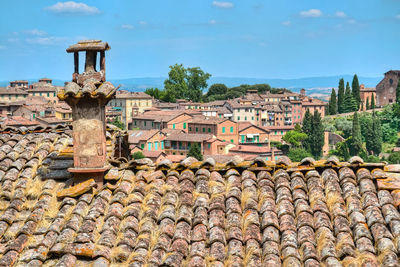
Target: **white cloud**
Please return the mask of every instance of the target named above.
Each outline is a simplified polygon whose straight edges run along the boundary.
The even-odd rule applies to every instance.
[[[342,18],[343,18],[347,17],[346,13],[342,11],[338,11],[335,13],[335,17]]]
[[[147,25],[148,24],[147,21],[139,21],[139,24],[142,25]]]
[[[121,27],[122,29],[127,30],[133,30],[134,28],[134,26],[130,24],[122,24]]]
[[[301,11],[300,14],[302,17],[321,17],[323,14],[321,10],[317,9],[311,9],[306,11]]]
[[[281,23],[283,24],[282,25],[286,26],[290,26],[291,25],[291,21],[285,21]]]
[[[68,38],[64,37],[58,37],[51,36],[47,37],[42,37],[28,38],[27,37],[26,42],[30,44],[47,45],[55,45],[66,42]]]
[[[28,30],[24,31],[26,34],[36,36],[44,36],[48,34],[45,31],[36,29],[30,29],[32,30]]]
[[[55,4],[51,6],[46,8],[46,9],[55,13],[64,14],[73,14],[90,15],[99,14],[100,10],[96,7],[92,6],[88,6],[88,5],[84,3],[80,3],[72,1],[67,1],[65,2],[58,2]]]
[[[219,8],[223,8],[227,9],[229,8],[233,8],[234,6],[232,2],[227,2],[217,1],[213,1],[212,5]]]
[[[400,14],[396,15],[398,16],[395,16],[396,19],[400,19]]]
[[[217,23],[218,22],[214,19],[213,19],[209,21],[209,24],[212,25],[216,25]]]

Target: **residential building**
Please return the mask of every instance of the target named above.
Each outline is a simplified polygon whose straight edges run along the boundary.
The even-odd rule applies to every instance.
[[[360,96],[361,100],[360,111],[368,109],[370,107],[366,107],[367,101],[369,105],[371,105],[372,99],[373,97],[376,105],[377,101],[376,95],[377,96],[376,92],[376,88],[365,88],[365,86],[366,85],[362,84],[360,86]]]
[[[232,113],[232,120],[238,122],[250,122],[254,124],[256,124],[257,119],[255,111],[255,106],[251,104],[240,104],[238,100],[231,100],[226,102],[226,106]]]
[[[161,130],[165,128],[178,129],[184,130],[186,133],[188,130],[188,123],[193,116],[187,113],[183,113],[179,111],[150,111],[142,114],[137,115],[132,118],[132,121],[128,123],[128,128],[129,130],[137,128],[142,130],[157,129]]]
[[[269,143],[270,139],[269,136],[270,132],[268,129],[251,124],[252,123],[240,122],[242,123],[238,123],[239,131],[238,129],[238,134],[239,138],[238,143],[241,145],[250,145],[267,146],[271,145]]]
[[[14,81],[10,81],[10,83],[9,87],[15,88],[26,89],[28,88],[28,81],[26,80],[16,80]]]
[[[132,122],[132,117],[142,113],[153,106],[153,98],[149,95],[143,92],[130,92],[121,90],[117,92],[115,99],[110,100],[107,106],[114,107],[120,107],[122,114],[122,122],[127,126],[131,120]]]
[[[228,119],[212,117],[196,116],[191,119],[188,123],[188,133],[193,134],[201,133],[202,134],[211,134],[215,136],[224,142],[228,142],[233,144],[237,144],[238,142],[237,138],[238,134],[238,130],[237,123]]]
[[[156,129],[152,129],[150,130],[138,130],[128,131],[129,136],[128,139],[129,147],[132,151],[135,147],[139,148],[142,151],[164,151],[164,141],[167,135],[161,131]]]
[[[271,126],[265,127],[266,129],[270,131],[270,136],[269,134],[270,142],[282,142],[282,138],[286,133],[287,132],[294,129],[294,126],[292,125],[288,125],[284,126]]]
[[[42,78],[44,79],[39,80],[39,82],[31,84],[28,89],[27,92],[28,92],[30,96],[41,96],[43,97],[52,103],[58,103],[57,91],[60,87],[53,86],[51,82],[52,80],[46,78]]]
[[[195,143],[199,145],[202,154],[217,154],[217,151],[212,151],[211,143],[214,138],[212,134],[195,134],[179,133],[177,134],[172,134],[167,137],[164,141],[165,149],[165,153],[168,155],[172,154],[173,155],[187,155],[191,147]]]
[[[323,118],[325,115],[325,111],[327,103],[321,100],[314,98],[309,97],[305,97],[302,101],[302,118],[307,110],[308,109],[312,114],[316,110],[321,114],[321,118]]]
[[[386,105],[394,103],[396,100],[396,89],[398,85],[400,77],[400,70],[391,70],[387,72],[386,71],[384,78],[380,81],[376,87],[376,106],[378,107],[382,107]]]
[[[72,110],[70,107],[70,106],[63,102],[60,102],[54,109],[55,115],[58,119],[67,120],[71,120],[72,118]]]
[[[0,87],[0,101],[3,102],[7,102],[7,103],[16,101],[23,100],[28,96],[28,93],[26,91],[16,87],[10,87],[4,88],[6,87]]]

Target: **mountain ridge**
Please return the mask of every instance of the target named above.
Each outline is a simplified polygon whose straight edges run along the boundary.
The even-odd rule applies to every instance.
[[[347,82],[348,81],[351,85],[353,75],[334,75],[332,76],[309,77],[288,79],[266,78],[232,77],[211,77],[208,82],[209,86],[215,83],[223,83],[229,87],[238,86],[242,84],[251,84],[268,83],[271,87],[280,88],[286,88],[296,92],[302,88],[309,89],[306,91],[317,93],[315,92],[325,93],[329,91],[333,88],[337,88],[338,83],[340,78],[343,78]],[[135,77],[137,78],[115,79],[108,79],[115,85],[121,85],[121,88],[131,91],[143,91],[147,88],[163,88],[163,83],[166,77]],[[367,77],[359,76],[360,84],[365,84],[366,87],[375,87],[383,77]],[[65,80],[54,79],[52,84],[59,86],[64,85]],[[10,81],[0,81],[0,88],[8,85]],[[28,79],[29,84],[30,83],[39,81],[37,79]]]

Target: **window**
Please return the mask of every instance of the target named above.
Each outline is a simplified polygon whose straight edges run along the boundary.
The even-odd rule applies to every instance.
[[[148,150],[150,151],[152,148],[152,143],[150,141],[148,144]]]
[[[154,122],[152,122],[152,127],[154,127]]]
[[[198,128],[197,126],[195,131],[198,132]]]
[[[145,122],[147,121],[144,121],[144,125],[145,127],[147,123]]]
[[[50,95],[50,93],[47,93],[47,97],[51,96]]]
[[[206,128],[203,127],[202,130],[204,133],[206,130]]]
[[[229,141],[232,143],[234,143],[234,140],[232,139]]]
[[[186,123],[187,122],[183,123],[183,129],[186,129]]]
[[[241,135],[241,142],[244,143],[245,141],[245,135]]]
[[[175,129],[175,124],[173,124],[173,129]]]
[[[161,150],[165,149],[164,148],[164,141],[161,141]]]
[[[211,144],[210,143],[207,145],[208,149],[212,148],[211,147]]]
[[[281,135],[283,135],[283,131],[281,131]]]
[[[211,128],[208,128],[208,132],[211,133]]]
[[[225,127],[222,127],[222,133],[225,133]]]
[[[245,122],[247,119],[246,115],[244,118]]]
[[[154,145],[156,152],[158,149],[159,142],[155,142]]]
[[[192,131],[192,127],[189,127],[189,131]]]
[[[141,149],[144,149],[144,144],[141,144]]]
[[[277,135],[277,131],[275,131],[275,135]]]
[[[252,116],[252,120],[254,120],[254,116]]]
[[[137,121],[135,119],[134,123],[135,127],[137,125]]]
[[[240,116],[239,117],[238,115],[237,120],[240,121]]]
[[[230,132],[233,133],[233,126],[230,127]]]

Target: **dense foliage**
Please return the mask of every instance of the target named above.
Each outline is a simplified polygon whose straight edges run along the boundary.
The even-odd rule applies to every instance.
[[[109,123],[111,124],[118,127],[119,128],[123,130],[127,129],[126,128],[125,124],[121,122],[118,118],[117,116],[112,122]]]
[[[168,74],[168,78],[164,82],[164,90],[155,89],[151,88],[145,90],[145,94],[146,93],[154,97],[154,98],[162,100],[166,102],[176,102],[176,99],[182,99],[191,100],[195,102],[201,101],[203,97],[203,89],[208,86],[207,81],[211,76],[211,74],[205,72],[198,67],[189,68],[185,68],[182,64],[174,64],[176,65],[170,66],[170,70]]]
[[[200,146],[196,143],[195,143],[193,144],[192,144],[187,155],[189,157],[193,157],[200,161],[203,160],[203,155],[202,155]]]
[[[132,156],[133,159],[141,159],[146,157],[144,155],[141,151],[137,151],[133,153]]]

